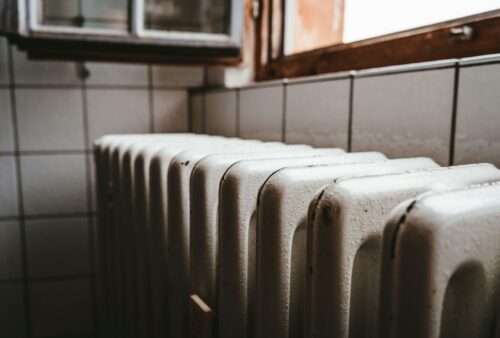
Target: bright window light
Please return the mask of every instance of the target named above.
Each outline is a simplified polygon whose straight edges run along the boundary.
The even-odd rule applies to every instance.
[[[500,8],[500,0],[422,0],[416,1],[394,0],[345,0],[343,43],[356,41],[388,34],[437,23],[494,10]]]

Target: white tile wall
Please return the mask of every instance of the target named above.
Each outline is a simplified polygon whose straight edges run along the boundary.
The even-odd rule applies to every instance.
[[[88,218],[63,218],[59,219],[50,219],[30,220],[26,221],[26,240],[28,264],[28,273],[29,277],[45,277],[71,275],[80,275],[90,273],[89,232],[88,234],[89,222]]]
[[[0,279],[18,279],[22,278],[22,263],[21,248],[20,225],[18,221],[7,221],[5,222],[0,222]]]
[[[494,64],[461,68],[460,73],[457,107],[457,117],[455,141],[455,163],[460,164],[478,162],[490,162],[498,166],[500,166],[500,85],[500,64]]]
[[[13,128],[12,119],[12,113],[10,95],[10,91],[6,89],[0,89],[0,151],[11,152],[14,150]]]
[[[236,124],[237,120],[237,94],[235,90],[229,90],[227,91],[219,91],[206,93],[205,98],[205,132],[209,134],[221,135],[229,137],[237,136]]]
[[[85,147],[84,143],[83,124],[82,97],[81,89],[16,89],[16,98],[20,149],[25,151],[44,150],[83,150]]]
[[[0,84],[7,84],[9,81],[9,77],[8,58],[8,47],[7,40],[4,38],[0,38]]]
[[[0,217],[5,216],[17,216],[19,211],[18,210],[18,199],[15,162],[15,158],[11,156],[1,156],[0,159]]]
[[[148,86],[148,66],[139,64],[122,64],[104,63],[88,62],[86,66],[90,74],[86,81],[88,85],[125,85]]]
[[[113,89],[88,89],[87,92],[88,104],[87,102],[89,125],[89,147],[95,139],[106,134],[115,133],[148,133],[150,124],[150,110],[147,90]]]
[[[453,101],[454,69],[447,69],[433,70],[367,77],[355,79],[354,87],[352,137],[352,151],[374,150],[381,151],[391,158],[417,156],[429,156],[442,165],[448,165]]]
[[[90,287],[97,270],[98,263],[90,259],[95,253],[96,239],[90,240],[88,220],[95,218],[95,198],[91,198],[93,205],[88,207],[87,190],[89,184],[93,195],[94,173],[92,164],[88,175],[86,161],[94,162],[89,151],[92,139],[106,133],[121,132],[151,132],[153,121],[164,130],[176,129],[187,120],[187,99],[182,83],[201,84],[203,79],[202,69],[187,71],[186,75],[174,68],[156,71],[156,82],[158,86],[174,87],[173,92],[158,90],[152,103],[150,65],[95,63],[86,64],[91,74],[84,83],[79,80],[77,63],[28,61],[23,53],[13,50],[13,68],[16,80],[12,92],[9,83],[8,45],[5,38],[0,38],[0,337],[18,338],[79,337],[97,338],[98,334],[93,318],[93,307],[99,304]],[[20,174],[22,208],[18,207],[17,170]],[[21,148],[17,147],[14,136],[17,129]],[[173,113],[177,108],[185,114],[184,119]],[[11,108],[11,92],[16,97]],[[29,287],[25,298],[23,287]],[[24,256],[28,264],[23,268]],[[153,113],[153,102],[158,107]],[[24,211],[24,215],[18,215],[20,209]],[[19,167],[15,160],[19,155]],[[165,93],[169,98],[160,98]],[[184,106],[180,104],[183,96]]]
[[[23,288],[21,284],[2,284],[0,287],[0,316],[2,325],[0,325],[0,336],[8,338],[26,338],[26,322],[24,301]]]
[[[39,61],[31,61],[27,59],[25,53],[19,52],[14,46],[13,50],[14,72],[14,80],[16,84],[45,85],[77,85],[81,82],[78,77],[77,67],[75,63],[69,62]]]
[[[163,133],[172,132],[188,132],[188,118],[187,93],[183,90],[153,90],[153,104],[154,126],[154,131]]]
[[[78,280],[72,280],[30,283],[30,304],[32,328],[34,338],[42,338],[56,336],[65,336],[91,334],[94,326],[90,301],[91,297],[90,279],[80,279]]]
[[[190,98],[191,102],[190,104],[192,124],[192,131],[196,133],[204,133],[203,110],[203,106],[204,94],[193,94]]]
[[[307,143],[319,147],[339,147],[347,149],[348,141],[349,106],[350,92],[350,79],[339,80],[316,82],[297,84],[291,84],[286,87],[286,133],[285,140],[289,143]]]
[[[66,214],[69,213],[87,213],[86,171],[85,160],[85,155],[81,155],[39,155],[21,156],[21,163],[22,188],[24,201],[25,213],[29,215]]]
[[[244,138],[252,138],[270,141],[282,141],[283,117],[283,86],[279,86],[256,88],[241,90],[240,97],[240,123],[239,127],[240,131],[240,136]]]
[[[198,87],[203,85],[204,70],[200,67],[194,67],[190,66],[180,67],[160,65],[153,65],[152,73],[153,77],[153,86],[183,87],[181,88],[190,87]]]

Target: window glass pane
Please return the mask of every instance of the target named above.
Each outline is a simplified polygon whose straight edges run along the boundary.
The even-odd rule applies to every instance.
[[[500,0],[421,0],[417,1],[385,0],[370,1],[366,0],[286,0],[285,9],[284,50],[285,54],[291,54],[336,44],[353,42],[425,26],[498,9],[500,8]]]
[[[145,0],[145,28],[152,30],[171,31],[198,32],[224,34],[229,34],[230,12],[230,0]]]
[[[351,42],[388,34],[446,21],[480,13],[500,8],[500,0],[421,0],[417,1],[383,0],[372,1],[360,0],[345,0],[345,13],[344,42]]]
[[[84,27],[89,28],[99,28],[126,31],[128,26],[127,22],[128,4],[128,0],[39,0],[39,22],[44,25],[54,26]]]

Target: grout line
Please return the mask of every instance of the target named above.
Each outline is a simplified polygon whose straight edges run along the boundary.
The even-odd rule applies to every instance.
[[[154,99],[153,95],[154,95],[152,79],[153,76],[152,71],[152,66],[148,64],[148,104],[150,124],[149,126],[150,130],[150,134],[155,132],[154,111]]]
[[[283,96],[282,97],[282,128],[281,132],[282,136],[282,142],[286,144],[286,125],[287,119],[286,121],[287,111],[287,102],[288,86],[287,88],[288,83],[284,81],[282,89]]]
[[[99,274],[89,273],[81,273],[83,274],[60,275],[40,277],[32,277],[24,279],[25,278],[4,278],[0,279],[0,285],[13,284],[22,284],[25,279],[29,283],[38,283],[42,282],[61,281],[73,280],[86,279],[95,279],[99,277]]]
[[[206,97],[205,93],[202,93],[201,96],[201,119],[202,129],[202,133],[206,134],[207,133],[206,122]]]
[[[32,328],[30,306],[30,292],[27,280],[28,272],[28,259],[27,254],[26,231],[24,212],[24,207],[22,186],[21,163],[19,152],[19,131],[17,117],[17,106],[15,92],[15,76],[13,64],[13,58],[12,47],[8,44],[8,58],[10,93],[11,109],[13,128],[14,143],[16,170],[16,178],[18,198],[18,206],[21,247],[22,271],[22,278],[24,301],[24,313],[26,325],[26,338],[32,338]]]
[[[194,133],[193,111],[192,102],[192,93],[188,88],[187,93],[187,128],[189,133]]]
[[[26,89],[30,90],[34,89],[47,90],[76,90],[80,89],[80,84],[76,83],[72,83],[68,84],[15,84],[15,88],[18,89]]]
[[[92,212],[87,213],[73,213],[51,214],[29,215],[24,215],[24,221],[35,220],[49,220],[54,219],[77,218],[92,218],[96,216],[96,213]],[[11,221],[19,222],[21,217],[17,215],[12,215],[8,216],[0,216],[0,222],[13,222]]]
[[[10,278],[0,279],[0,285],[18,284],[23,284],[24,280],[22,277],[20,278]]]
[[[173,91],[184,91],[192,89],[194,87],[187,86],[189,85],[183,86],[179,86],[161,85],[154,85],[152,82],[152,88],[156,90]]]
[[[352,147],[352,127],[353,121],[354,93],[354,77],[351,73],[350,77],[349,88],[349,100],[348,123],[347,144],[347,151],[351,153]]]
[[[19,216],[15,215],[11,215],[13,216],[1,216],[0,218],[0,222],[19,222]]]
[[[65,89],[70,90],[80,89],[80,84],[73,83],[64,85],[62,84],[15,84],[16,89],[34,89],[57,90],[61,90]],[[150,88],[150,84],[140,85],[106,84],[87,84],[85,88],[92,90],[104,89],[107,90],[147,90]],[[160,86],[154,86],[155,89],[161,90],[182,91],[186,90],[186,87],[180,86],[158,85]],[[10,84],[0,84],[0,89],[10,89]]]
[[[43,338],[98,338],[99,336],[99,334],[94,332],[85,332],[83,333],[79,333],[67,335],[43,336]]]
[[[458,102],[459,87],[460,73],[460,67],[458,61],[455,66],[454,77],[453,97],[451,126],[450,135],[449,159],[449,164],[450,166],[454,164],[455,146],[456,122],[457,118]]]
[[[86,83],[85,78],[81,78],[82,107],[84,134],[84,143],[86,146],[90,143],[90,139],[88,109],[88,100]],[[91,155],[87,154],[85,157],[86,171],[86,179],[87,209],[87,214],[92,213],[93,200],[94,196],[92,196],[91,163]],[[88,249],[90,270],[91,274],[96,274],[95,268],[94,243],[93,221],[92,217],[87,217],[87,226],[89,238],[88,239]],[[98,312],[97,305],[98,303],[96,285],[94,281],[91,281],[90,285],[92,301],[92,309],[93,327],[95,331],[99,331],[98,318]]]
[[[97,275],[92,273],[83,273],[79,274],[61,275],[52,276],[36,277],[32,277],[27,279],[29,283],[41,283],[46,282],[67,281],[73,280],[90,279],[94,279],[98,276]]]
[[[0,156],[12,156],[17,153],[20,156],[26,156],[49,155],[87,155],[92,150],[20,150],[22,151],[8,152],[0,152]]]
[[[95,217],[95,213],[70,213],[64,214],[52,214],[30,215],[24,215],[24,219],[27,220],[46,220],[57,219],[74,218],[78,218]]]
[[[240,123],[241,123],[240,98],[241,93],[239,88],[237,89],[236,90],[236,135],[237,137],[241,137],[241,127]]]

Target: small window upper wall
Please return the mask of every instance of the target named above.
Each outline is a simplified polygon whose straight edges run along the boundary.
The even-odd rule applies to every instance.
[[[2,17],[10,17],[10,28],[0,24],[2,33],[9,35],[12,41],[34,58],[48,58],[140,62],[158,62],[188,64],[218,64],[231,65],[238,64],[242,59],[244,11],[244,0],[16,0],[6,0],[1,10]]]

